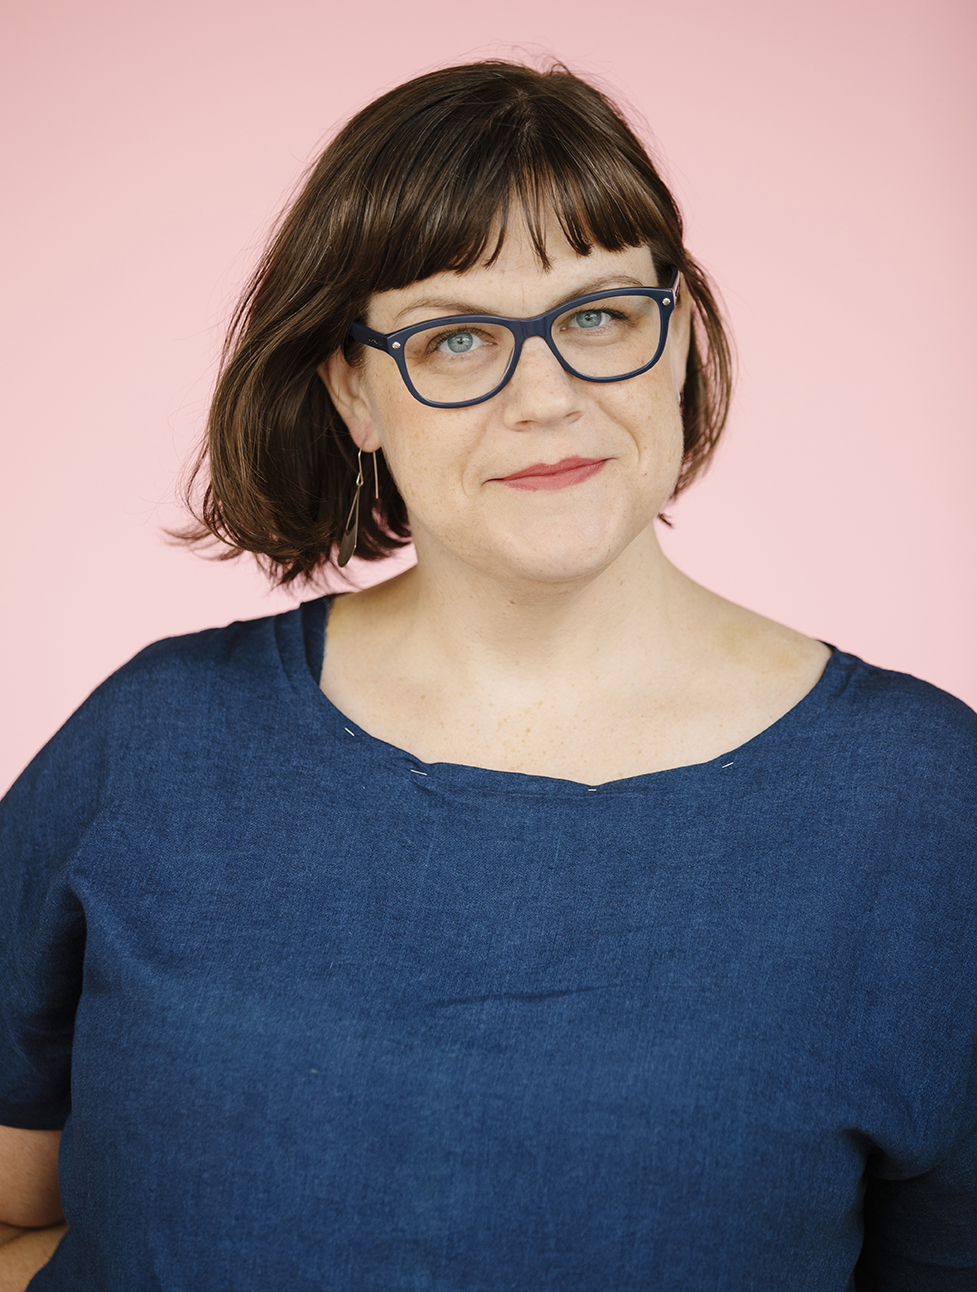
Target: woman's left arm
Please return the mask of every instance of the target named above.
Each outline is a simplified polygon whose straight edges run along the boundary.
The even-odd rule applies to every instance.
[[[23,1229],[0,1222],[0,1292],[25,1292],[33,1276],[49,1261],[67,1229],[67,1225],[63,1223],[41,1229]]]
[[[0,1125],[0,1222],[9,1227],[39,1228],[61,1223],[64,1219],[58,1185],[58,1158],[62,1131],[24,1129]]]

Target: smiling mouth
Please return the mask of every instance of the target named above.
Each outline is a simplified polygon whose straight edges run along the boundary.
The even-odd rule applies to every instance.
[[[496,478],[496,482],[521,490],[557,490],[581,483],[593,477],[603,468],[608,459],[586,459],[579,457],[571,457],[554,464],[535,464],[505,477]]]

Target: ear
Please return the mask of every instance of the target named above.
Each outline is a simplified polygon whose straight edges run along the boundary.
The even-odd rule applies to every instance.
[[[381,447],[381,440],[377,431],[369,400],[364,389],[363,374],[361,367],[350,365],[341,350],[318,366],[317,372],[327,389],[337,411],[345,423],[356,446],[364,452],[372,452]]]
[[[667,346],[670,369],[676,400],[681,398],[686,378],[686,368],[690,343],[692,315],[692,302],[684,278],[679,277],[677,303],[670,319]]]

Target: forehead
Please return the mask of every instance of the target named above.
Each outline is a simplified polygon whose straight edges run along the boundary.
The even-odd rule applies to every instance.
[[[482,261],[463,271],[446,270],[404,287],[378,293],[371,298],[367,312],[369,325],[387,332],[423,318],[460,313],[487,313],[526,318],[552,308],[569,298],[615,286],[655,286],[657,281],[651,251],[646,247],[632,247],[613,252],[595,245],[586,256],[578,253],[568,242],[555,218],[547,226],[546,248],[547,264],[542,261],[523,222],[509,230],[496,257]]]

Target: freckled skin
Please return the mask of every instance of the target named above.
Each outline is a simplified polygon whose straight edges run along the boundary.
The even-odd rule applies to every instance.
[[[427,762],[443,761],[571,779],[591,784],[715,758],[751,738],[795,705],[816,682],[830,653],[823,644],[733,605],[689,580],[662,554],[653,521],[670,497],[682,460],[680,399],[689,335],[689,302],[680,292],[665,351],[654,369],[626,381],[596,384],[568,375],[538,337],[527,342],[511,382],[497,396],[467,409],[431,409],[411,397],[391,356],[369,351],[354,369],[338,354],[319,369],[355,443],[366,452],[381,448],[406,503],[418,556],[417,568],[334,604],[329,621],[321,687],[338,708],[365,730]],[[549,271],[539,265],[525,229],[512,229],[496,264],[441,275],[371,299],[367,322],[381,332],[454,312],[529,317],[603,286],[657,284],[647,248],[577,255],[552,219],[548,228]],[[569,487],[544,492],[512,489],[499,479],[539,463],[554,464],[573,458],[605,461],[599,473]],[[470,303],[462,312],[421,306],[434,297]]]
[[[681,463],[682,437],[678,397],[687,343],[688,313],[680,309],[673,317],[667,351],[650,372],[621,383],[591,384],[566,373],[541,339],[527,341],[514,377],[496,397],[472,408],[433,411],[412,398],[390,356],[369,351],[352,375],[338,357],[327,369],[328,382],[355,439],[366,452],[380,447],[406,501],[418,550],[436,544],[490,575],[547,581],[573,579],[607,566],[656,516],[670,496]],[[526,236],[510,235],[496,264],[460,274],[446,273],[404,289],[380,294],[370,304],[367,323],[381,332],[437,316],[437,309],[410,309],[412,301],[438,295],[474,300],[481,311],[527,318],[587,289],[591,282],[621,276],[622,283],[658,284],[649,250],[639,247],[613,253],[598,248],[581,258],[552,226],[547,246],[553,268],[543,271]],[[610,460],[597,477],[564,491],[525,494],[496,483],[499,478],[538,462],[554,463],[573,456]],[[343,378],[349,388],[336,397]]]

